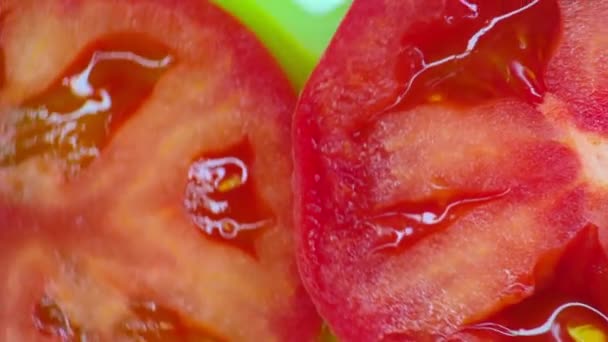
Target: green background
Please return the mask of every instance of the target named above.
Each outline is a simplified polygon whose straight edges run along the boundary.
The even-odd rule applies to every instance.
[[[258,36],[279,62],[288,75],[289,79],[296,90],[300,90],[329,42],[352,0],[347,0],[329,12],[321,13],[310,11],[300,4],[304,0],[211,0],[219,5],[237,17]],[[307,0],[312,4],[331,0]]]

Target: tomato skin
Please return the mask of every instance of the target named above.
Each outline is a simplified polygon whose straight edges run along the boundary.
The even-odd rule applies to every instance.
[[[58,327],[58,310],[78,331],[91,339],[129,341],[138,335],[180,340],[182,335],[195,340],[205,337],[223,340],[313,341],[320,329],[320,320],[298,278],[291,235],[293,223],[289,185],[292,166],[289,141],[290,117],[296,98],[284,74],[254,36],[233,19],[206,1],[141,0],[91,0],[10,1],[0,4],[2,19],[0,46],[4,56],[6,81],[0,91],[0,142],[15,138],[2,130],[9,116],[46,90],[67,85],[61,81],[85,69],[94,49],[129,50],[129,44],[117,46],[114,37],[144,35],[166,47],[174,62],[148,88],[144,100],[116,126],[108,125],[110,132],[97,157],[67,177],[59,156],[35,155],[0,165],[0,243],[2,250],[0,329],[2,340],[57,340],[68,328]],[[247,193],[267,205],[272,215],[262,210],[259,214],[274,221],[252,240],[255,258],[224,241],[218,242],[197,227],[184,204],[190,167],[196,159],[211,153],[230,154],[230,147],[245,139],[251,144],[253,159],[246,161],[250,174]],[[141,313],[136,305],[143,301],[163,309]],[[83,53],[88,56],[75,72],[69,68]],[[46,57],[44,63],[38,62],[41,52]]]
[[[516,5],[478,1],[374,1],[356,0],[300,97],[293,124],[298,262],[304,283],[321,314],[340,338],[346,341],[387,340],[433,340],[488,317],[535,294],[543,285],[534,272],[542,261],[562,252],[569,242],[590,223],[599,226],[599,235],[606,242],[606,177],[592,170],[608,166],[605,162],[606,135],[577,123],[584,119],[600,124],[607,115],[600,105],[603,97],[599,92],[588,108],[584,104],[585,94],[576,93],[567,76],[579,66],[569,55],[586,48],[594,64],[604,56],[566,29],[577,27],[603,27],[590,12],[604,12],[603,3],[570,1],[541,1],[517,2],[517,6],[536,4],[554,12],[533,12],[523,22],[525,31],[534,32],[531,22],[542,21],[554,45],[542,50],[540,63],[530,63],[527,71],[543,83],[536,99],[506,86],[513,78],[498,79],[488,93],[473,93],[474,103],[421,97],[438,88],[433,86],[416,93],[413,102],[403,103],[404,73],[416,74],[417,59],[405,54],[413,43],[408,37],[419,34],[428,45],[441,46],[441,39],[467,42],[466,36],[426,36],[414,27],[432,27],[455,7]],[[437,223],[443,215],[435,209],[446,207],[446,193],[506,195],[468,209],[445,211],[448,224]],[[411,243],[403,242],[417,229],[414,225],[397,227],[397,218],[438,229]],[[591,114],[573,108],[566,101],[573,96],[581,97],[579,105]],[[462,72],[464,81],[482,74],[472,67]],[[518,51],[501,51],[500,57],[519,58]],[[464,86],[455,92],[478,91],[477,84],[471,88]],[[537,51],[532,43],[523,58]],[[412,211],[428,202],[428,210]],[[485,50],[481,42],[480,55],[496,50]],[[538,43],[538,37],[527,37]]]

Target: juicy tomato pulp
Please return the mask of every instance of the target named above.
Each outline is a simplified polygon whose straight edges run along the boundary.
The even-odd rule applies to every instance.
[[[0,341],[311,341],[320,330],[320,320],[299,282],[291,243],[289,117],[296,99],[286,79],[266,52],[241,26],[205,1],[50,1],[10,1],[0,4],[3,83],[0,89],[0,280]]]
[[[167,47],[152,40],[145,35],[124,34],[105,37],[86,48],[76,59],[47,90],[23,102],[20,109],[12,113],[10,125],[13,130],[9,140],[0,151],[0,165],[12,165],[40,155],[50,155],[63,160],[73,173],[94,160],[108,141],[111,132],[117,130],[150,94],[155,84],[169,66],[172,58]]]
[[[347,340],[485,339],[530,337],[542,340],[578,340],[586,333],[608,338],[605,289],[607,285],[605,252],[608,199],[608,180],[605,176],[607,137],[601,133],[608,120],[603,104],[608,71],[600,62],[607,56],[608,45],[594,33],[607,29],[600,16],[608,12],[608,6],[600,1],[417,1],[405,4],[399,1],[376,2],[360,0],[355,3],[303,93],[295,116],[296,204],[299,220],[299,261],[303,279],[319,309],[339,335]],[[594,39],[580,40],[587,33]],[[577,88],[590,90],[583,95]]]
[[[253,177],[251,166],[253,161],[253,152],[249,142],[245,140],[220,153],[207,154],[198,158],[190,167],[186,192],[185,206],[192,217],[194,223],[204,232],[222,242],[228,242],[255,257],[255,240],[264,227],[272,224],[273,214],[257,193],[251,178]]]
[[[450,338],[455,340],[466,339],[467,334],[485,339],[498,340],[507,340],[515,338],[532,338],[539,341],[571,341],[604,340],[608,331],[608,301],[606,301],[605,287],[608,280],[608,256],[600,245],[597,226],[590,226],[581,231],[570,243],[560,257],[554,270],[549,271],[550,279],[531,297],[481,322],[472,324]]]
[[[410,107],[423,103],[475,104],[495,97],[516,96],[531,102],[541,101],[546,88],[543,75],[559,34],[559,12],[556,1],[540,1],[476,3],[463,1],[447,2],[444,16],[428,23],[414,24],[403,38],[402,62],[397,70],[405,86],[399,97],[399,104]],[[440,44],[434,44],[434,37],[451,37]]]
[[[433,21],[413,24],[403,38],[403,51],[396,69],[400,83],[405,84],[394,104],[388,107],[384,113],[402,110],[429,103],[441,105],[466,107],[486,102],[496,98],[515,97],[532,104],[541,101],[546,90],[543,75],[558,39],[559,29],[559,11],[556,1],[538,0],[525,3],[509,2],[499,2],[479,4],[463,1],[448,2],[442,16]],[[395,239],[388,245],[379,245],[380,249],[402,247],[432,233],[445,229],[468,209],[507,197],[511,189],[507,187],[490,192],[469,193],[465,190],[453,189],[438,180],[433,183],[433,191],[422,201],[400,203],[379,209],[380,214],[373,217],[369,224],[382,230],[388,228]],[[433,37],[447,37],[445,44],[437,44]]]

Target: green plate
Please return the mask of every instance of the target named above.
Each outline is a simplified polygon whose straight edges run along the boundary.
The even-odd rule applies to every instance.
[[[287,74],[294,87],[300,90],[329,42],[352,0],[212,0],[238,18],[255,33],[277,59]]]

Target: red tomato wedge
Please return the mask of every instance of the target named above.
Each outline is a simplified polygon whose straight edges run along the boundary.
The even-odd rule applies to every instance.
[[[485,322],[508,308],[549,288],[558,271],[562,253],[587,226],[597,227],[596,240],[608,248],[608,111],[608,77],[607,2],[598,0],[537,0],[515,1],[447,0],[356,0],[302,93],[294,118],[295,179],[298,261],[303,281],[318,309],[344,341],[431,341],[445,339],[474,324]],[[587,299],[592,315],[607,309],[600,293],[608,288],[603,268],[587,265],[595,259],[567,254],[589,271],[578,287],[596,294]]]
[[[292,241],[290,119],[296,98],[282,72],[257,40],[237,22],[204,0],[135,0],[8,0],[0,3],[0,43],[3,66],[0,93],[0,326],[1,341],[311,341],[320,332],[320,321],[299,280]]]

